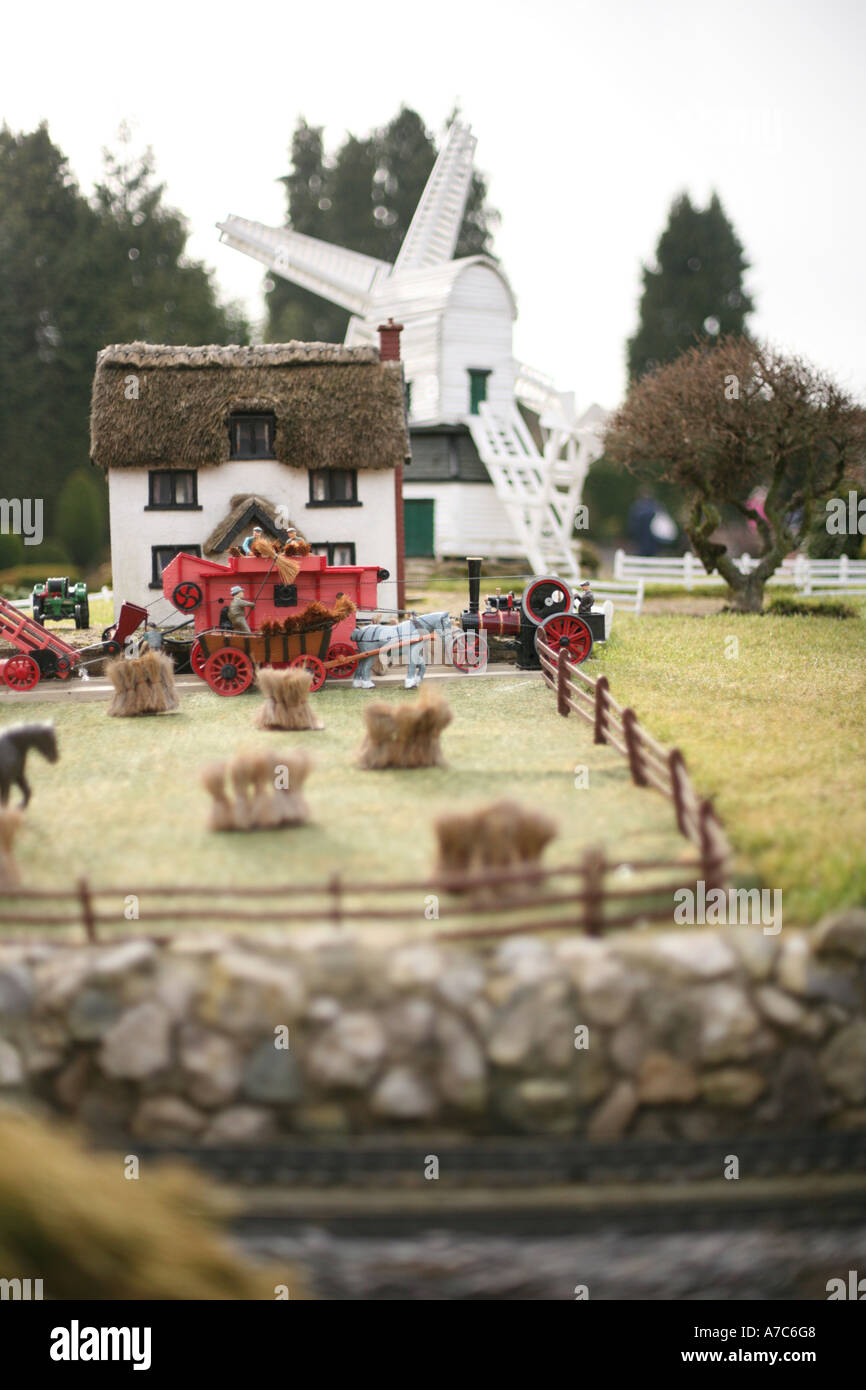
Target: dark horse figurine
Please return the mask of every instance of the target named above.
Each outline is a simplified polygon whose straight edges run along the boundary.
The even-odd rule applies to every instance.
[[[50,762],[56,762],[58,755],[54,725],[50,723],[15,724],[0,732],[0,806],[8,805],[11,787],[17,784],[23,794],[22,806],[26,807],[30,799],[31,791],[25,776],[26,757],[29,750],[34,747]]]

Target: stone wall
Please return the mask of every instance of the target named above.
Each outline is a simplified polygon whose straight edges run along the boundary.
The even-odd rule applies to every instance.
[[[216,935],[186,936],[163,948],[143,940],[90,948],[37,945],[0,947],[0,1094],[71,1115],[104,1137],[132,1135],[149,1141],[260,1142],[283,1136],[402,1130],[460,1133],[547,1133],[607,1140],[622,1137],[709,1139],[744,1132],[866,1126],[866,911],[853,911],[827,919],[810,933],[786,929],[776,938],[757,927],[618,933],[601,940],[516,938],[481,949],[330,929],[229,941]]]

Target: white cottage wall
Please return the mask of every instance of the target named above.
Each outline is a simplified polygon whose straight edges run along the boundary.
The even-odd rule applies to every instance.
[[[311,543],[354,542],[357,563],[387,567],[392,578],[379,586],[382,605],[396,603],[396,542],[394,470],[358,470],[358,506],[310,507],[308,471],[289,468],[276,461],[234,461],[198,470],[198,499],[201,510],[148,510],[148,470],[143,468],[111,469],[109,475],[109,501],[115,618],[124,599],[147,606],[160,592],[151,588],[153,546],[202,544],[230,510],[232,497],[250,493],[287,508],[290,520]],[[166,602],[154,607],[154,617],[163,622],[172,612]]]
[[[486,557],[519,558],[520,551],[504,506],[491,485],[449,482],[439,483],[411,482],[404,476],[403,494],[405,499],[432,499],[434,503],[434,549],[436,557],[460,557],[475,553]]]

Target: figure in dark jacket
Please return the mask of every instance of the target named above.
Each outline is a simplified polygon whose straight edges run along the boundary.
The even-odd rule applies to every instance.
[[[588,581],[584,581],[579,585],[578,592],[579,597],[578,610],[578,616],[584,617],[591,612],[595,601],[594,595]]]

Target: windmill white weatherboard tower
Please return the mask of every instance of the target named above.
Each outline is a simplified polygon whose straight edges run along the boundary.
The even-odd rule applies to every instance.
[[[450,127],[394,265],[287,229],[273,228],[232,215],[218,225],[224,243],[256,259],[274,273],[352,312],[345,345],[377,344],[377,326],[390,318],[403,325],[402,356],[408,389],[412,463],[404,478],[407,554],[525,556],[535,574],[552,573],[577,581],[580,575],[572,531],[588,466],[601,453],[600,430],[605,413],[596,405],[577,417],[572,394],[555,392],[551,381],[514,360],[512,343],[516,301],[500,265],[485,255],[453,259],[471,181],[476,141],[468,125],[457,122]]]

